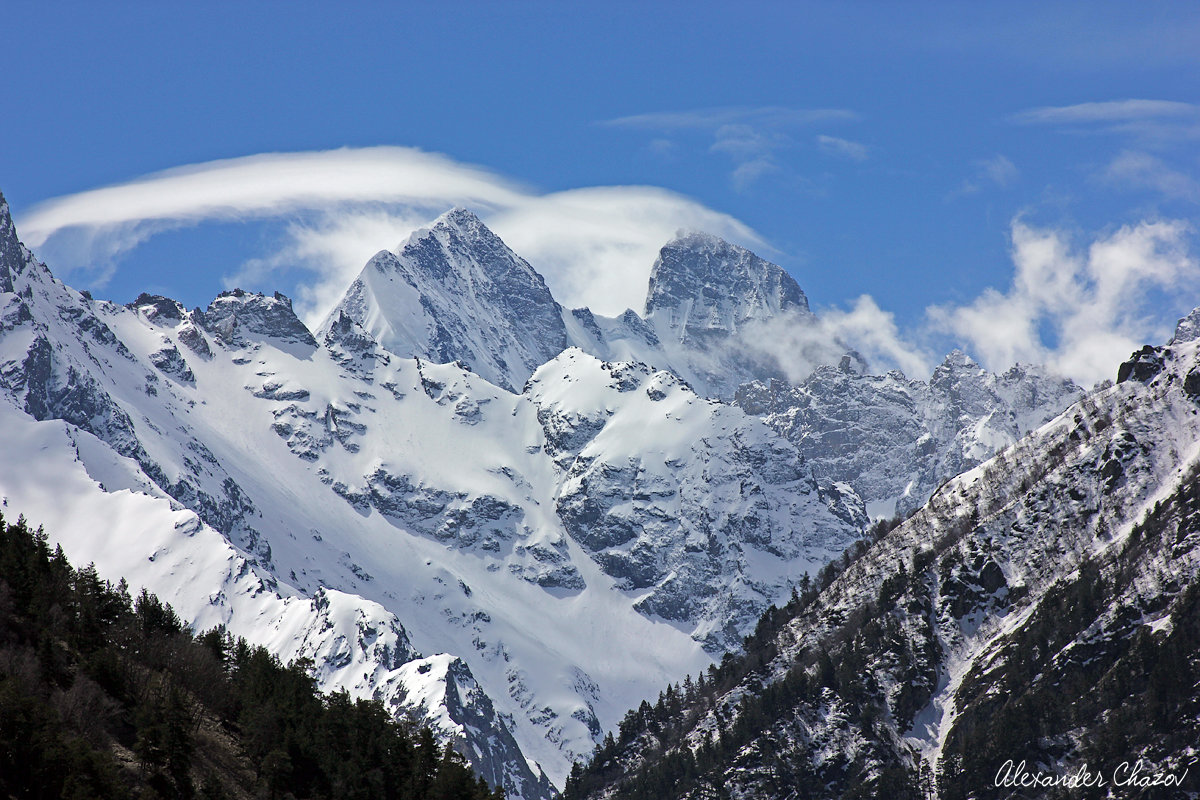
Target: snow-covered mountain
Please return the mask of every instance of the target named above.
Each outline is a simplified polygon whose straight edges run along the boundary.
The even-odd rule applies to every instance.
[[[1081,396],[1083,391],[1068,379],[1049,374],[1039,367],[1018,365],[999,375],[986,371],[959,350],[948,355],[927,381],[909,379],[896,370],[883,375],[864,374],[848,355],[836,366],[820,366],[797,386],[778,380],[743,384],[738,390],[734,401],[746,411],[759,416],[797,445],[822,480],[847,482],[859,492],[873,517],[903,515],[920,507],[943,480],[970,469],[1035,430]]]
[[[763,609],[857,537],[866,518],[852,490],[819,486],[792,444],[740,409],[700,397],[672,374],[640,364],[606,362],[572,348],[555,354],[532,374],[525,392],[516,395],[458,364],[400,357],[381,344],[343,305],[315,337],[297,320],[286,297],[231,291],[190,312],[168,298],[144,295],[128,306],[99,302],[60,283],[19,244],[5,205],[0,220],[0,392],[5,446],[13,453],[0,486],[8,504],[44,524],[74,560],[151,588],[200,628],[219,623],[288,657],[311,656],[322,686],[375,696],[460,738],[471,762],[518,797],[545,797],[551,790],[538,765],[560,784],[572,760],[586,754],[623,709],[734,644]],[[477,219],[456,211],[411,241],[452,242]],[[443,350],[495,368],[527,362],[486,358],[491,341],[472,352]],[[402,330],[395,318],[374,333]]]
[[[709,672],[705,682],[670,688],[657,705],[633,709],[587,771],[575,773],[569,797],[712,797],[779,798],[850,796],[967,798],[1058,797],[1066,784],[1084,788],[1078,796],[1192,797],[1199,788],[1194,769],[1200,732],[1196,690],[1200,676],[1200,327],[1200,308],[1182,321],[1168,347],[1144,347],[1118,370],[1118,384],[1096,390],[1021,441],[942,486],[918,512],[778,612],[764,617],[745,655]],[[1053,781],[1092,775],[1084,785]]]
[[[1077,386],[1036,366],[1015,366],[1003,374],[988,373],[960,352],[951,353],[926,382],[899,374],[869,375],[860,357],[816,330],[817,321],[800,286],[780,267],[741,247],[700,232],[682,232],[664,246],[652,266],[644,310],[609,318],[584,309],[563,310],[553,299],[540,276],[470,212],[458,208],[412,236],[394,253],[383,251],[372,260],[319,330],[326,331],[343,316],[361,325],[389,352],[446,362],[456,360],[501,387],[521,386],[536,368],[571,345],[604,361],[635,361],[670,371],[704,396],[730,400],[764,419],[798,446],[826,483],[849,483],[866,501],[873,516],[912,512],[945,479],[974,466],[1042,424],[1083,393]],[[785,330],[810,332],[791,336],[797,362],[826,363],[796,386],[786,381],[781,349],[762,345]]]
[[[782,269],[747,250],[706,234],[686,231],[664,245],[652,268],[645,306],[640,315],[632,310],[614,318],[597,315],[585,308],[566,311],[554,299],[541,276],[468,210],[456,208],[409,236],[395,252],[384,250],[373,257],[317,330],[320,336],[344,317],[356,323],[387,351],[441,363],[457,361],[499,387],[517,392],[537,368],[571,345],[606,361],[638,361],[673,371],[703,395],[728,399],[742,381],[783,377],[777,359],[752,345],[761,324],[782,320],[801,326],[814,324],[806,297],[795,281]]]
[[[539,274],[523,259],[514,253],[471,212],[458,208],[441,216],[432,226],[413,232],[395,253],[384,250],[372,258],[318,331],[324,333],[343,316],[353,321],[387,350],[440,363],[459,361],[493,384],[516,392],[536,368],[558,354],[568,345],[562,311]]]
[[[692,232],[681,234],[663,247],[651,271],[644,316],[681,340],[703,341],[712,337],[725,337],[736,334],[750,323],[770,319],[789,312],[805,317],[811,315],[807,299],[800,287],[782,268],[759,257],[750,251],[708,234]]]
[[[738,646],[759,615],[859,537],[868,520],[854,481],[876,492],[869,470],[853,471],[783,425],[786,401],[756,409],[767,421],[719,399],[753,377],[784,398],[778,363],[741,355],[742,338],[762,324],[812,324],[806,298],[782,269],[721,240],[687,233],[668,244],[656,264],[644,318],[631,310],[613,319],[558,306],[538,274],[468,211],[454,210],[369,263],[315,335],[297,319],[287,298],[233,290],[190,312],[169,298],[143,294],[127,307],[94,300],[62,284],[21,245],[0,197],[0,440],[12,454],[0,477],[7,506],[44,525],[72,559],[154,591],[199,628],[219,624],[288,658],[311,657],[321,686],[374,697],[456,739],[474,766],[514,797],[545,798],[629,707]],[[981,460],[988,445],[1007,443],[1062,396],[980,374],[952,383],[942,420],[888,431],[900,459],[929,432],[996,414],[969,448],[952,435],[939,438],[922,478],[941,480],[961,463],[943,454],[947,447]],[[843,418],[832,391],[818,405],[831,425]]]

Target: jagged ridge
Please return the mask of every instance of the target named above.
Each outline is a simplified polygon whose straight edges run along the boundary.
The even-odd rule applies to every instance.
[[[844,561],[840,571],[762,620],[744,655],[710,671],[704,683],[670,688],[656,707],[644,706],[626,715],[619,738],[606,742],[588,769],[574,773],[566,796],[642,798],[875,796],[1010,797],[1013,785],[996,780],[1010,760],[1042,775],[1101,774],[1109,788],[1131,778],[1131,767],[1141,758],[1140,774],[1170,781],[1162,797],[1197,791],[1193,765],[1200,722],[1194,686],[1200,677],[1196,612],[1200,591],[1200,345],[1186,320],[1168,348],[1146,348],[1119,370],[1125,381],[1093,393],[1033,435],[941,488],[915,516]],[[1025,796],[1053,796],[1053,787],[1025,787]]]

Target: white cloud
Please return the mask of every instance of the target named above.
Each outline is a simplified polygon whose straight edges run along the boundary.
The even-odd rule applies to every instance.
[[[882,310],[870,296],[862,295],[848,311],[835,308],[822,310],[815,320],[801,320],[785,315],[751,323],[740,334],[735,345],[756,354],[770,356],[777,362],[791,383],[799,383],[818,366],[839,363],[842,356],[853,349],[860,355],[872,372],[880,373],[896,367],[914,378],[926,378],[931,372],[934,361],[928,351],[912,342],[900,331],[892,313]]]
[[[233,272],[222,277],[225,288],[248,287],[267,289],[274,286],[280,272],[297,269],[304,273],[293,298],[297,314],[313,329],[339,300],[370,257],[381,250],[395,248],[405,234],[427,223],[430,217],[415,210],[359,207],[330,211],[309,222],[292,221],[287,223],[282,248],[263,257],[246,260]]]
[[[24,238],[41,249],[60,247],[78,252],[83,264],[122,254],[160,231],[207,220],[274,219],[285,229],[281,247],[233,268],[224,281],[268,289],[289,269],[300,272],[297,308],[310,323],[319,320],[375,251],[395,247],[407,234],[453,204],[474,207],[503,239],[544,275],[556,297],[567,306],[586,305],[605,315],[642,307],[649,269],[661,245],[682,228],[704,230],[760,251],[767,247],[749,226],[682,196],[655,187],[596,187],[540,195],[478,168],[459,164],[443,156],[401,147],[274,154],[195,165],[44,203],[18,221]],[[1166,339],[1151,305],[1155,292],[1200,290],[1200,267],[1188,250],[1190,227],[1184,222],[1143,222],[1100,237],[1082,252],[1061,231],[1036,229],[1017,220],[1012,227],[1013,280],[1007,291],[989,289],[969,304],[928,308],[931,330],[950,335],[991,369],[1004,369],[1016,361],[1045,364],[1084,383],[1110,376],[1116,363],[1141,344]],[[926,376],[932,363],[930,347],[912,343],[930,339],[930,330],[901,332],[891,314],[864,295],[848,310],[823,311],[819,326],[806,334],[776,330],[759,345],[777,350],[795,378],[847,348],[857,348],[876,369],[896,366],[913,376]],[[1114,165],[1113,176],[1152,178],[1160,163],[1132,153]],[[1006,158],[978,164],[996,183],[1011,177]]]
[[[841,138],[827,135],[818,135],[816,139],[820,149],[828,154],[848,158],[855,161],[865,161],[869,155],[869,151],[866,145]]]
[[[1135,139],[1142,144],[1159,148],[1189,145],[1200,137],[1200,104],[1165,100],[1129,99],[1120,101],[1091,102],[1066,106],[1031,108],[1009,116],[1009,122],[1025,125],[1046,125],[1073,132],[1099,133]]]
[[[1151,312],[1155,291],[1196,291],[1200,286],[1200,266],[1188,250],[1189,225],[1181,221],[1146,222],[1122,228],[1093,242],[1084,253],[1073,247],[1063,231],[1035,229],[1017,220],[1012,226],[1012,254],[1016,272],[1007,293],[990,288],[968,305],[932,307],[927,312],[933,324],[964,341],[989,369],[1004,369],[1015,362],[1041,363],[1086,385],[1113,375],[1115,366],[1143,343],[1165,340],[1168,334]]]
[[[946,199],[951,200],[958,197],[973,195],[981,191],[985,185],[990,184],[1000,188],[1006,188],[1018,180],[1020,172],[1010,159],[1000,153],[990,158],[973,162],[974,173],[971,177],[964,179],[961,185],[947,195]]]
[[[909,376],[923,378],[931,373],[933,366],[932,354],[926,349],[916,344],[899,330],[893,314],[880,308],[872,297],[863,294],[849,311],[833,310],[824,312],[821,319],[837,340],[846,342],[861,354],[869,365],[875,368],[882,366],[896,366]]]
[[[704,230],[748,247],[765,248],[765,243],[752,229],[732,217],[710,209],[676,193],[652,187],[599,187],[571,190],[533,198],[487,217],[487,224],[544,276],[558,300],[568,307],[587,306],[600,314],[613,315],[630,308],[640,312],[645,299],[649,271],[661,247],[681,229]]]
[[[983,160],[977,163],[982,175],[999,187],[1009,186],[1019,178],[1019,171],[1012,161],[1003,155],[998,154],[992,158]]]
[[[1108,183],[1122,187],[1149,188],[1169,198],[1186,200],[1195,203],[1200,201],[1200,182],[1183,172],[1173,169],[1161,159],[1143,152],[1133,151],[1124,151],[1114,158],[1103,172],[1102,177]]]
[[[599,313],[618,313],[628,307],[641,308],[649,269],[660,247],[680,228],[701,228],[749,246],[762,246],[760,238],[747,226],[681,195],[649,187],[604,187],[540,195],[484,169],[458,163],[441,155],[399,146],[281,154],[267,154],[198,164],[149,175],[127,183],[44,202],[17,220],[24,239],[62,270],[101,263],[111,272],[118,257],[158,232],[211,220],[273,219],[286,221],[284,244],[276,251],[244,263],[225,276],[226,283],[265,284],[278,272],[295,268],[308,274],[297,293],[298,309],[311,322],[328,309],[373,253],[396,246],[407,233],[453,205],[471,207],[542,273],[561,303],[590,306]]]
[[[724,154],[732,160],[731,180],[736,191],[745,191],[764,175],[783,171],[777,154],[796,144],[791,134],[798,129],[820,123],[855,121],[861,117],[853,110],[836,108],[797,108],[766,106],[762,107],[724,107],[638,114],[599,122],[603,126],[667,133],[698,133],[711,138],[708,152]],[[857,160],[866,158],[866,148],[861,144],[828,136],[820,136],[817,144],[826,151]]]
[[[622,117],[603,121],[599,124],[606,126],[653,130],[666,132],[689,129],[704,130],[714,130],[728,124],[743,124],[763,128],[775,128],[798,127],[826,121],[852,121],[860,118],[857,113],[849,109],[833,108],[794,108],[775,106],[753,107],[731,106],[680,111],[652,112]]]
[[[133,237],[144,226],[182,225],[202,220],[271,217],[302,209],[325,209],[341,204],[387,202],[436,207],[455,202],[486,208],[513,204],[526,194],[513,183],[481,168],[460,164],[442,155],[401,147],[373,147],[315,152],[261,154],[170,169],[121,184],[47,201],[33,208],[20,221],[23,236],[31,246],[40,247],[52,234],[75,226],[100,232],[122,231]],[[117,248],[131,240],[125,237],[112,242]]]
[[[1149,119],[1176,118],[1200,116],[1200,106],[1186,102],[1144,99],[1128,99],[1116,101],[1089,102],[1063,106],[1050,106],[1027,109],[1012,115],[1009,120],[1022,124],[1053,124],[1118,123]]]

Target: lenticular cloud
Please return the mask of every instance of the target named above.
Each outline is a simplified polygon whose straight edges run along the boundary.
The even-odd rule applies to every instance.
[[[485,169],[409,147],[376,147],[313,152],[261,154],[175,168],[116,185],[43,202],[17,220],[24,239],[63,272],[86,266],[103,281],[119,264],[120,257],[157,233],[208,221],[275,220],[284,233],[275,250],[227,267],[222,278],[229,287],[274,288],[282,271],[299,268],[303,275],[294,289],[298,312],[312,325],[325,316],[373,253],[396,248],[406,235],[451,206],[469,207],[543,275],[557,300],[569,307],[587,306],[605,316],[642,308],[650,269],[660,247],[681,228],[702,230],[760,251],[770,249],[749,226],[679,194],[649,186],[590,187],[543,194]],[[1200,267],[1188,249],[1193,230],[1183,222],[1156,221],[1127,226],[1097,240],[1081,253],[1061,231],[1032,229],[1019,221],[1013,222],[1013,282],[1005,293],[991,288],[966,305],[929,307],[924,330],[899,331],[890,315],[864,296],[851,312],[826,311],[820,331],[801,332],[860,349],[884,367],[894,365],[919,375],[926,372],[936,346],[913,345],[913,337],[968,349],[993,371],[1017,362],[1040,363],[1085,384],[1109,375],[1114,365],[1141,342],[1162,339],[1161,321],[1150,309],[1155,292],[1200,285]],[[796,350],[796,332],[769,341]],[[812,366],[799,362],[797,376]]]
[[[280,250],[230,267],[226,281],[266,280],[274,270],[299,265],[313,273],[300,287],[301,308],[311,318],[319,317],[375,251],[393,247],[418,224],[453,206],[470,207],[540,270],[559,299],[567,305],[588,305],[600,313],[619,313],[628,307],[641,308],[648,272],[658,248],[680,228],[701,228],[754,247],[764,243],[747,225],[680,195],[653,187],[598,187],[542,195],[485,169],[412,148],[374,147],[313,152],[262,154],[179,167],[121,184],[45,201],[18,220],[24,238],[32,246],[51,256],[60,270],[115,262],[125,253],[162,231],[214,220],[286,220],[286,242]]]

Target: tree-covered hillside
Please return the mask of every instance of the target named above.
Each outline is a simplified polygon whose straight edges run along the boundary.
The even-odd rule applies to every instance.
[[[440,746],[427,728],[417,730],[393,719],[380,703],[318,693],[306,663],[284,664],[265,650],[214,629],[194,636],[171,608],[146,591],[132,598],[123,581],[115,586],[88,567],[74,568],[59,549],[50,550],[44,532],[31,530],[23,517],[11,525],[0,516],[0,798],[327,798],[407,800],[493,800],[504,795],[474,777],[457,752]]]
[[[890,530],[880,529],[781,609],[768,611],[742,651],[697,680],[667,687],[657,703],[635,708],[567,783],[567,800],[800,800],[807,798],[986,800],[1005,798],[1194,798],[1200,796],[1200,403],[1200,345],[1178,343],[1137,354],[1117,385],[1098,390],[1050,424],[982,466],[946,483],[922,509]]]

